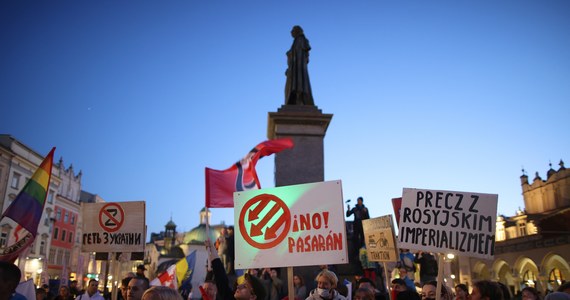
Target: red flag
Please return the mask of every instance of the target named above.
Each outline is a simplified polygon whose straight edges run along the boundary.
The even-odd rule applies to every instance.
[[[213,208],[233,207],[233,193],[237,191],[243,191],[261,188],[255,169],[257,161],[261,158],[281,151],[293,147],[293,141],[289,138],[278,139],[265,141],[259,144],[248,153],[245,157],[229,168],[222,171],[206,168],[205,172],[206,178],[206,207]]]

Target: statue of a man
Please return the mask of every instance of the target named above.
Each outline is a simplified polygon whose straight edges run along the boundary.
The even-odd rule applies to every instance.
[[[300,26],[294,26],[291,32],[291,34],[294,39],[291,49],[287,51],[288,67],[286,71],[285,102],[286,105],[310,105],[314,106],[314,103],[309,78],[308,72],[309,52],[311,49],[309,42],[305,37],[303,30]]]

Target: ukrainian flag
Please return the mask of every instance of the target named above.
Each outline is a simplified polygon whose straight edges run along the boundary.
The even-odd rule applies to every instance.
[[[176,273],[179,287],[183,288],[190,285],[194,271],[196,260],[196,250],[195,250],[187,256],[176,263]]]

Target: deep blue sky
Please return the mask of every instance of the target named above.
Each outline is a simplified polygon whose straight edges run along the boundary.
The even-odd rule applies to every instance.
[[[342,179],[345,200],[363,196],[373,217],[392,213],[390,199],[401,195],[403,187],[466,191],[499,194],[499,214],[513,215],[523,203],[519,178],[523,165],[532,181],[537,170],[544,179],[550,160],[557,171],[560,158],[570,164],[570,1],[541,1],[510,0],[495,1],[269,1],[1,1],[0,5],[0,133],[9,133],[43,155],[57,145],[56,158],[83,171],[82,188],[109,201],[147,200],[147,226],[150,232],[161,231],[171,216],[181,232],[198,224],[198,213],[204,203],[204,168],[226,169],[266,137],[268,112],[277,110],[284,102],[286,55],[292,41],[289,33],[293,25],[301,25],[312,46],[309,69],[315,102],[323,112],[335,114],[325,139],[325,179]],[[273,157],[261,159],[258,168],[262,187],[273,187]],[[214,209],[213,223],[233,224],[233,209]]]

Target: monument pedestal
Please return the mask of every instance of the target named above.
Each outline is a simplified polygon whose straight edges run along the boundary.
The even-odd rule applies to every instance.
[[[316,106],[294,105],[284,105],[275,112],[268,113],[268,139],[288,137],[294,141],[294,148],[275,154],[275,187],[298,184],[324,181],[324,146],[323,141],[329,124],[332,118],[333,114],[324,114]]]

